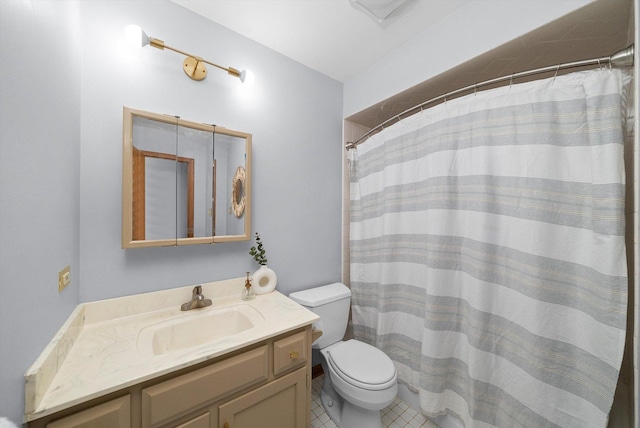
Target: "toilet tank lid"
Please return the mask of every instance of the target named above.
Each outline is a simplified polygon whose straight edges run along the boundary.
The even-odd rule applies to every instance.
[[[314,307],[329,303],[338,300],[350,297],[351,293],[350,289],[345,285],[341,283],[335,283],[318,287],[296,292],[289,294],[289,298],[290,298],[301,305],[308,307]]]

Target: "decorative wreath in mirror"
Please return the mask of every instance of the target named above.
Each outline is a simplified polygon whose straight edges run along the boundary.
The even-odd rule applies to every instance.
[[[240,166],[236,170],[233,178],[232,185],[232,208],[235,216],[239,218],[243,215],[245,209],[246,197],[246,191],[245,184],[246,172],[244,167]]]

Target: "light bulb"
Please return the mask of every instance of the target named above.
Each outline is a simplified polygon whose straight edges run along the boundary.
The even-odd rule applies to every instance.
[[[255,80],[255,76],[253,72],[250,70],[242,70],[239,77],[242,83],[246,85],[247,86],[249,86],[253,84]]]
[[[149,44],[149,38],[147,35],[139,26],[131,24],[125,28],[125,38],[129,44],[133,47],[143,47]]]

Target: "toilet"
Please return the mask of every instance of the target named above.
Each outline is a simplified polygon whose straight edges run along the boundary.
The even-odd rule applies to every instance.
[[[380,410],[392,403],[398,391],[396,369],[390,358],[382,351],[368,344],[355,340],[343,341],[348,321],[351,292],[344,284],[335,283],[290,294],[291,299],[320,316],[320,321],[315,323],[314,327],[322,330],[323,334],[311,347],[320,351],[320,361],[325,375],[321,395],[321,401],[326,412],[339,428],[382,428]]]

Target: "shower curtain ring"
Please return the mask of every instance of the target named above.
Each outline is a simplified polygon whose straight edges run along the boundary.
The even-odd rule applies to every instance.
[[[553,85],[557,76],[560,66],[558,65],[556,68],[556,70],[552,81],[552,85]]]

